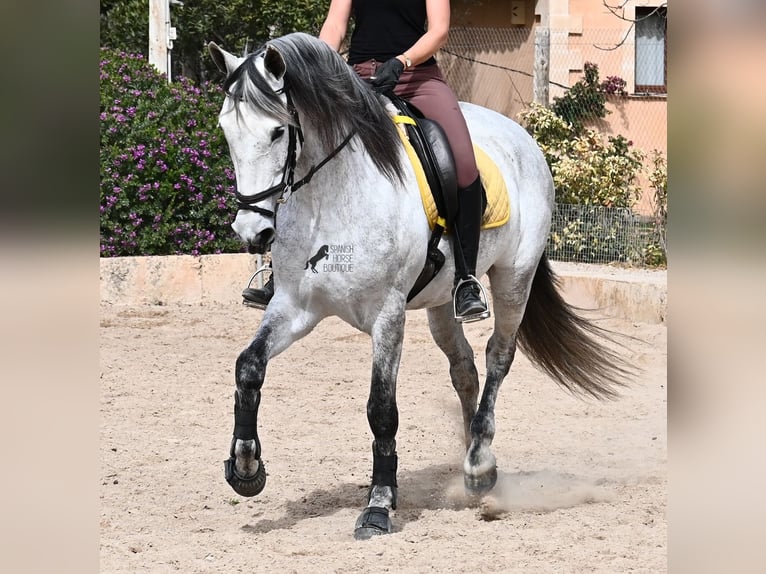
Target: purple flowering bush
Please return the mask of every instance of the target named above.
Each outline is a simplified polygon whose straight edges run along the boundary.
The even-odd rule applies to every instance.
[[[141,55],[102,48],[100,68],[100,250],[103,257],[140,255],[205,254],[242,251],[242,247],[230,226],[236,210],[233,194],[235,178],[226,143],[216,120],[224,96],[219,86],[207,83],[197,86],[183,77],[171,84]]]

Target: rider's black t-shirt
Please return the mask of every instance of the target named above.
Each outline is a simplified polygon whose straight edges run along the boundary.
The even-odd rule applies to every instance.
[[[355,27],[351,39],[348,60],[349,64],[356,64],[372,59],[382,62],[401,54],[414,45],[426,30],[426,0],[352,0],[352,12],[355,22]],[[435,63],[435,59],[432,57],[420,65],[429,65]]]

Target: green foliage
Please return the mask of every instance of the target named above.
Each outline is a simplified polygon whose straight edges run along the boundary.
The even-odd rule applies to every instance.
[[[148,0],[100,0],[100,46],[117,48],[127,52],[148,55],[149,31],[148,33],[149,4]]]
[[[605,105],[606,98],[604,93],[600,88],[598,67],[591,63],[584,63],[584,77],[573,85],[563,96],[554,99],[551,109],[556,115],[574,127],[575,131],[581,131],[584,121],[594,120],[605,117],[607,113]]]
[[[217,78],[219,73],[207,54],[206,45],[212,40],[232,53],[241,53],[246,49],[251,51],[268,40],[291,32],[300,31],[317,34],[329,7],[329,0],[293,0],[286,2],[275,0],[230,0],[226,2],[215,2],[211,0],[186,1],[184,6],[171,6],[171,21],[178,31],[171,55],[174,78],[183,75],[196,81]],[[101,0],[101,46],[148,55],[148,0]]]
[[[577,82],[562,96],[554,99],[551,110],[566,122],[572,125],[576,132],[580,132],[586,123],[604,118],[609,112],[606,107],[606,95],[612,95],[623,96],[627,94],[626,90],[627,82],[618,76],[608,76],[604,81],[600,82],[598,66],[587,61],[583,67],[584,77]]]
[[[556,99],[550,109],[535,104],[520,114],[520,120],[542,149],[554,179],[557,206],[547,250],[550,256],[560,260],[588,262],[622,262],[655,265],[664,264],[665,250],[664,236],[666,207],[655,215],[654,225],[644,225],[631,209],[640,195],[639,177],[643,172],[644,153],[634,148],[632,142],[620,135],[615,136],[603,134],[585,126],[590,122],[605,117],[607,112],[605,104],[607,95],[624,95],[626,83],[620,78],[612,76],[599,83],[598,67],[593,64],[585,64],[585,76],[561,97]],[[666,170],[661,157],[655,152],[654,169],[649,175],[649,180],[655,191],[657,205],[666,205]],[[664,204],[661,197],[664,189]]]
[[[644,257],[646,264],[655,266],[667,264],[667,247],[666,238],[667,216],[667,160],[659,150],[653,150],[651,157],[651,166],[649,170],[648,179],[653,191],[653,212],[654,226],[652,240],[645,246]]]
[[[520,119],[542,150],[551,169],[556,189],[556,202],[568,204],[598,205],[608,207],[632,207],[640,191],[637,182],[644,158],[642,152],[633,148],[632,143],[621,136],[605,136],[594,130],[576,128],[552,110],[533,103],[530,108],[520,113]]]
[[[553,214],[551,230],[548,241],[547,254],[553,259],[561,261],[592,262],[598,263],[609,262],[638,263],[642,260],[643,231],[638,217],[628,208],[608,208],[596,205],[584,205],[558,204]]]
[[[218,113],[223,97],[220,87],[207,84],[198,87],[186,78],[171,84],[139,55],[102,48],[100,67],[100,220],[101,256],[200,254],[241,251],[240,243],[229,226],[235,209],[233,194],[235,179],[224,137],[217,125]]]

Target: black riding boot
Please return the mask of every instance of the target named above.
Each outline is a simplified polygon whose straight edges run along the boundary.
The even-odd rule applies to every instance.
[[[243,290],[242,294],[245,304],[254,307],[264,310],[274,295],[274,275],[272,270],[266,283],[259,289],[247,287]]]
[[[458,321],[475,321],[489,317],[489,312],[486,304],[481,297],[481,287],[476,276],[476,268],[480,236],[481,223],[484,207],[481,181],[478,177],[474,182],[467,187],[458,190],[458,210],[454,230],[460,249],[454,248],[456,265],[455,284],[453,291],[455,316]]]

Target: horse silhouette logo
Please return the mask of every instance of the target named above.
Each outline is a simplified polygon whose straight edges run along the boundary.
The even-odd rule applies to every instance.
[[[310,264],[312,273],[319,273],[316,268],[316,264],[322,259],[329,259],[329,245],[322,245],[314,256],[307,260],[304,270],[308,269]]]

